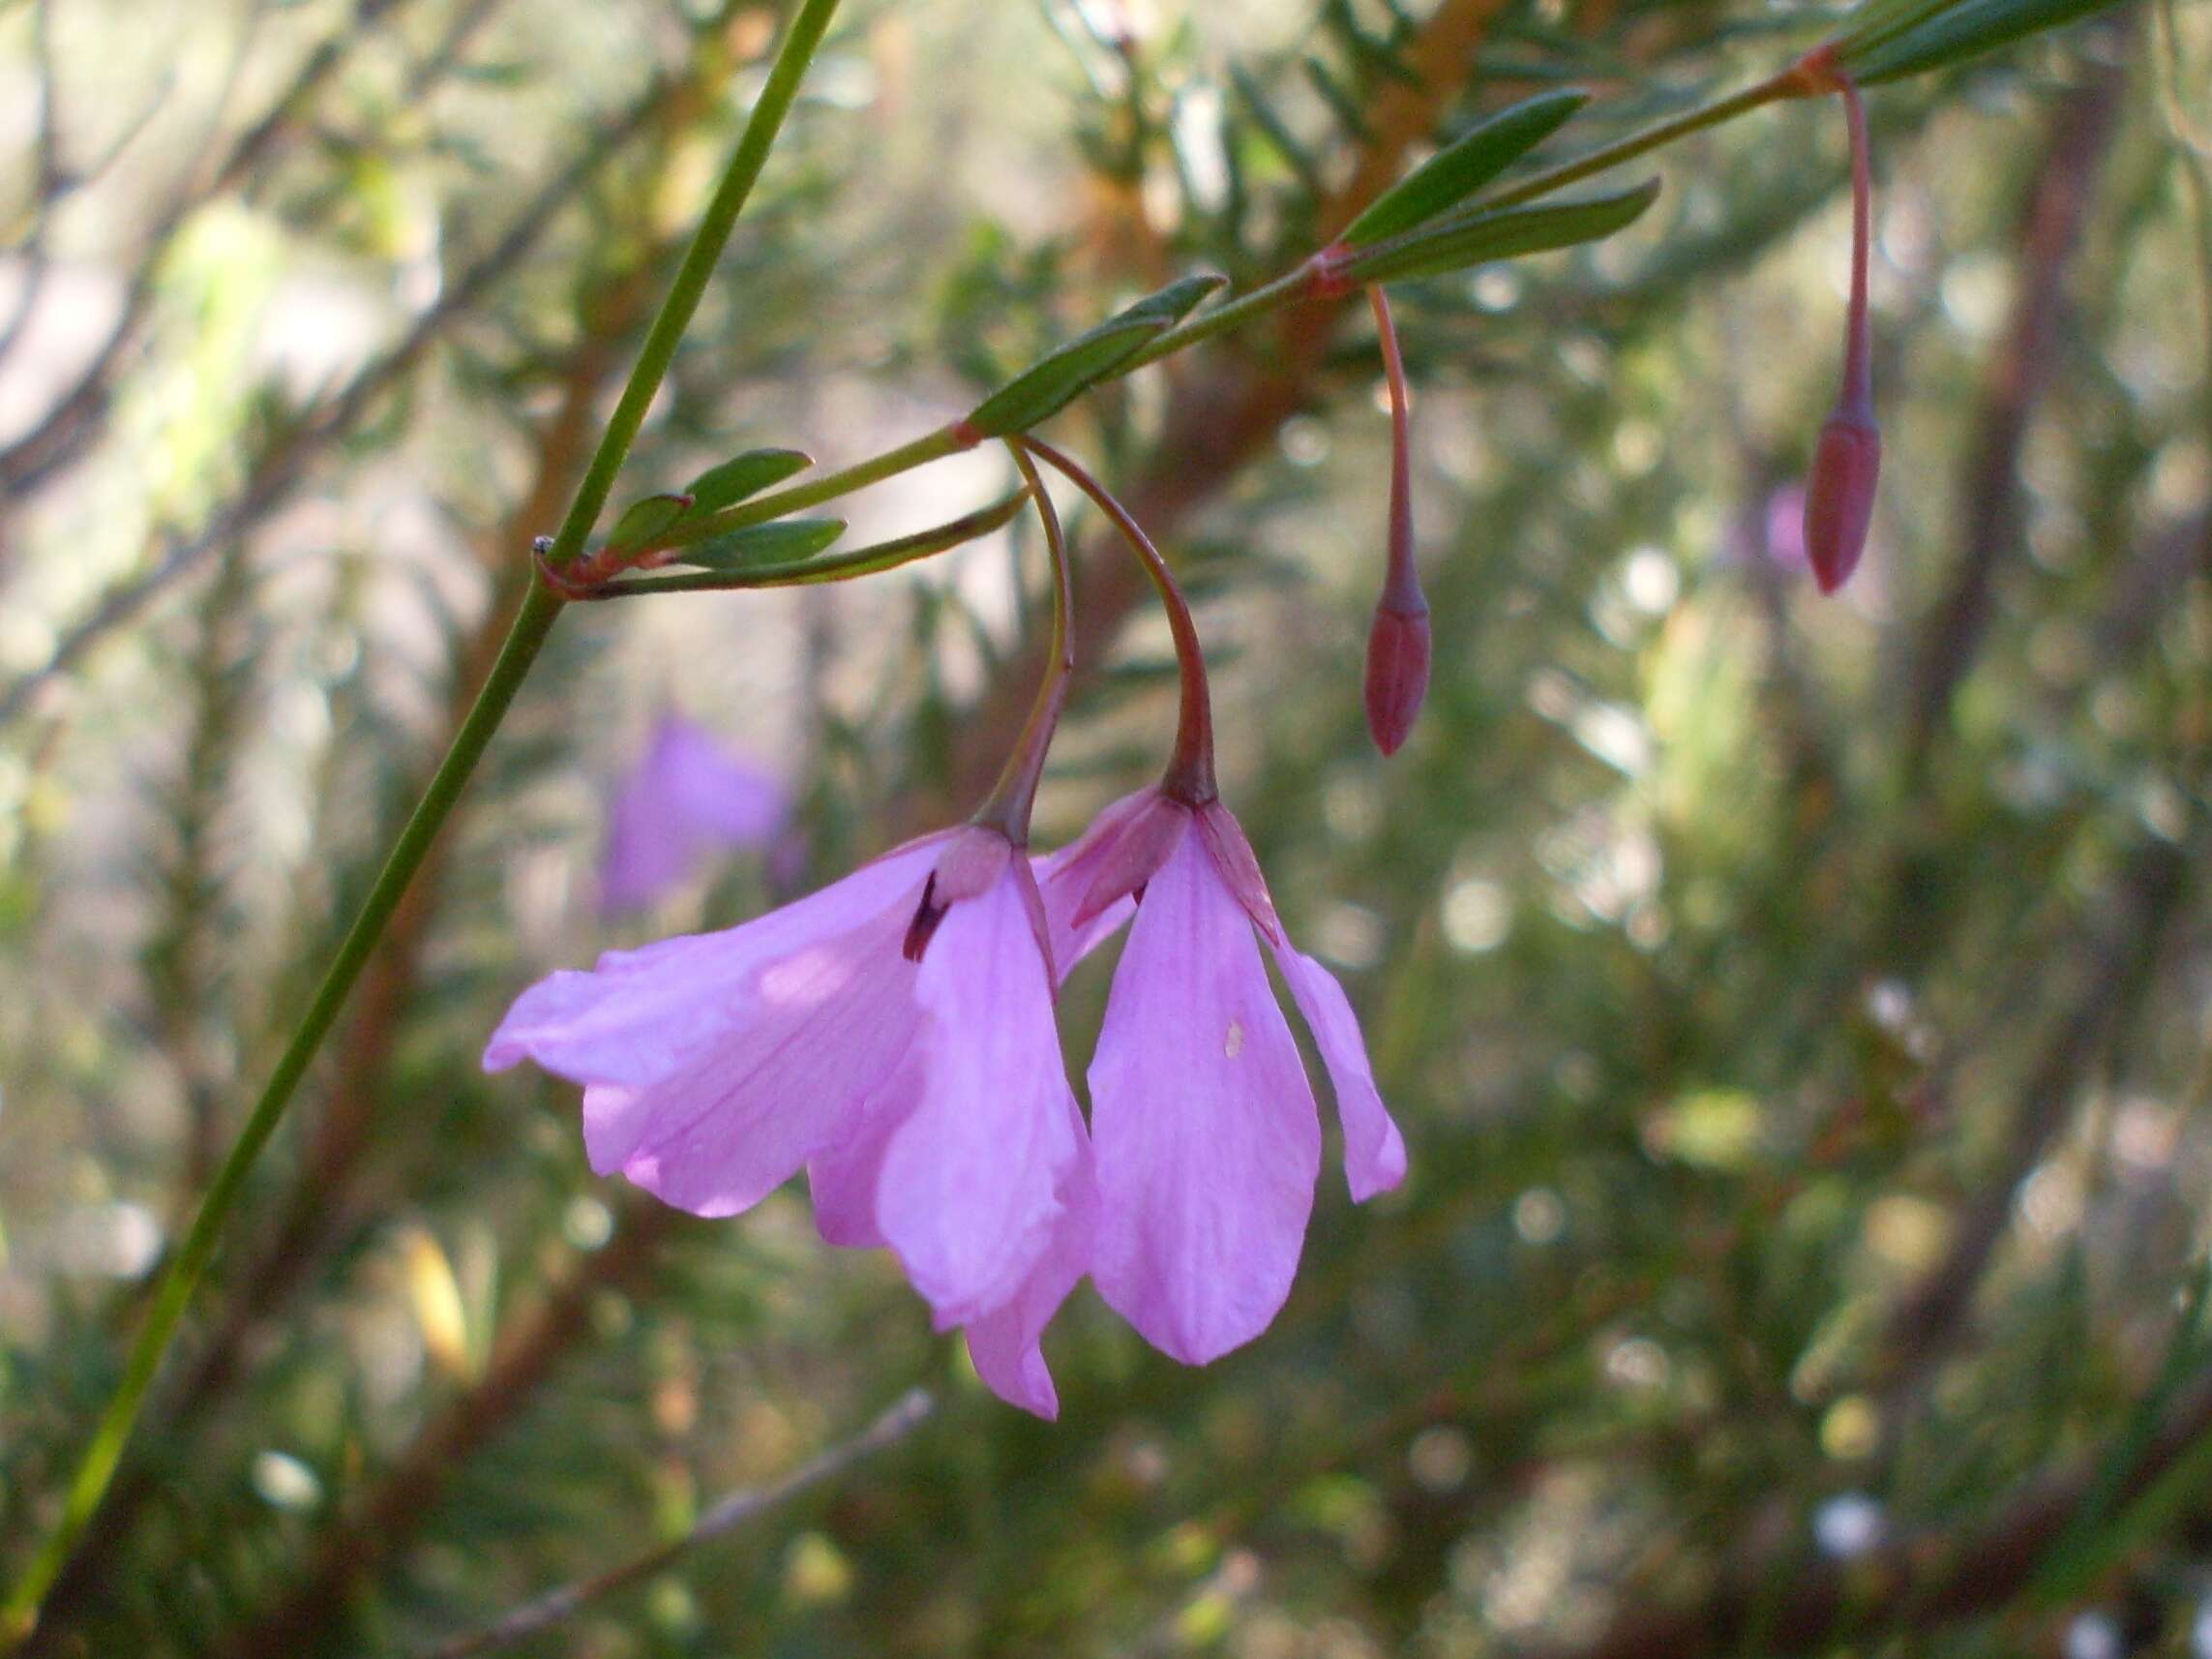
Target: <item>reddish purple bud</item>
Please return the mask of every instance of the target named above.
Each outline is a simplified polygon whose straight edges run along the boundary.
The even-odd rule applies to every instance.
[[[1430,625],[1426,608],[1412,612],[1393,609],[1387,602],[1378,606],[1368,645],[1365,668],[1365,706],[1370,733],[1379,750],[1386,756],[1393,755],[1409,735],[1423,704],[1430,672],[1431,650]]]
[[[1847,581],[1859,563],[1868,535],[1875,497],[1881,447],[1879,430],[1868,413],[1838,407],[1823,426],[1806,492],[1804,529],[1806,551],[1822,593],[1834,593]]]

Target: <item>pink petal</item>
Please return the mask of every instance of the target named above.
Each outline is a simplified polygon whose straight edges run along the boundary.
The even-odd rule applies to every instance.
[[[1052,943],[1051,954],[1062,980],[1082,958],[1121,927],[1134,912],[1134,902],[1121,896],[1077,923],[1076,918],[1110,866],[1122,858],[1132,829],[1155,813],[1161,799],[1156,790],[1149,789],[1119,799],[1101,811],[1080,837],[1060,851],[1032,861],[1044,902]]]
[[[600,905],[609,912],[644,908],[685,879],[704,854],[718,846],[763,846],[775,837],[790,806],[783,785],[771,773],[725,754],[711,732],[673,712],[658,721],[644,755],[624,781],[612,806],[609,837],[601,874]]]
[[[1062,1209],[1056,1189],[1083,1149],[1054,1018],[1051,988],[1017,880],[1009,866],[987,892],[950,908],[928,947],[913,994],[927,1020],[920,1038],[924,1081],[920,1101],[891,1136],[883,1158],[876,1205],[881,1227],[917,1290],[932,1304],[942,1328],[977,1318],[1012,1298],[1048,1249]]]
[[[1117,971],[1091,1075],[1101,1215],[1094,1277],[1105,1299],[1160,1349],[1187,1363],[1205,1363],[1253,1338],[1268,1326],[1289,1293],[1311,1206],[1320,1155],[1318,1113],[1294,1039],[1277,1005],[1246,914],[1198,835],[1188,835],[1150,883]]]
[[[1097,1218],[1095,1177],[1082,1123],[1071,1097],[1067,1102],[1071,1133],[1078,1137],[1081,1154],[1062,1175],[1057,1191],[1062,1209],[1048,1249],[1015,1294],[1001,1308],[969,1324],[965,1335],[979,1377],[1001,1398],[1050,1421],[1058,1417],[1057,1392],[1039,1346],[1043,1331],[1064,1300],[1089,1270]]]
[[[1285,943],[1274,950],[1276,960],[1329,1071],[1344,1133],[1345,1171],[1353,1198],[1360,1202],[1400,1184],[1406,1172],[1407,1159],[1403,1139],[1380,1098],[1359,1022],[1337,980],[1317,961]]]
[[[931,836],[899,848],[816,893],[732,929],[662,941],[635,951],[606,953],[591,972],[557,972],[524,991],[492,1036],[482,1060],[486,1071],[499,1071],[526,1059],[578,1082],[642,1084],[670,1075],[693,1061],[702,1048],[758,1017],[763,1003],[790,1000],[792,974],[770,975],[776,966],[832,946],[837,939],[919,893],[942,836]],[[782,990],[764,997],[761,987],[772,983]]]
[[[1285,937],[1255,855],[1239,822],[1217,799],[1197,812],[1198,827],[1211,853],[1216,869],[1252,921],[1272,944],[1280,944]]]
[[[818,1232],[828,1244],[850,1248],[880,1249],[888,1245],[876,1213],[884,1155],[892,1135],[922,1096],[922,1071],[918,1045],[911,1046],[893,1076],[848,1120],[847,1131],[837,1143],[808,1161],[809,1183]]]
[[[918,1074],[901,1069],[922,1017],[912,1003],[916,972],[898,952],[906,917],[890,909],[864,927],[768,966],[747,998],[748,1018],[701,1049],[677,1072],[639,1085],[599,1086],[585,1092],[585,1141],[595,1170],[615,1169],[671,1204],[707,1217],[738,1214],[788,1179],[808,1160],[850,1149],[884,1112],[897,1112],[918,1084]]]

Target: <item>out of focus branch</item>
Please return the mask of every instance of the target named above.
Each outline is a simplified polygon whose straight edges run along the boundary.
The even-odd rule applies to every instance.
[[[1958,1222],[1953,1246],[1893,1317],[1889,1335],[1900,1386],[1924,1372],[1958,1340],[1973,1294],[2012,1216],[2017,1191],[2071,1119],[2078,1095],[2103,1044],[2146,988],[2169,930],[2177,919],[2191,860],[2187,849],[2154,838],[2141,847],[2108,901],[2096,907],[2104,928],[2083,968],[2081,999],[2058,1028],[2021,1088],[2000,1157]]]
[[[236,1376],[252,1338],[312,1275],[356,1214],[352,1191],[370,1142],[402,1022],[415,1001],[423,956],[443,895],[442,878],[455,842],[441,837],[399,910],[365,979],[350,1024],[330,1068],[331,1089],[280,1218],[228,1289],[220,1316],[164,1413],[173,1431],[188,1431]],[[559,405],[539,437],[531,485],[486,544],[504,553],[525,543],[534,529],[558,516],[565,489],[589,440],[590,417],[643,302],[644,285],[633,276],[606,288],[562,376]],[[118,1483],[83,1544],[48,1596],[43,1629],[65,1625],[105,1580],[156,1482],[141,1468]],[[447,690],[445,732],[429,753],[441,753],[482,687],[529,577],[528,566],[506,562],[493,599],[460,649]]]
[[[1911,1652],[1910,1636],[1997,1611],[2029,1585],[2041,1564],[2086,1506],[2106,1495],[2098,1484],[2103,1460],[2091,1459],[2076,1470],[2028,1483],[1986,1524],[1913,1536],[1842,1567],[1760,1557],[1740,1563],[1695,1607],[1670,1612],[1638,1606],[1587,1646],[1558,1648],[1539,1659],[1717,1659],[1749,1649],[1764,1654],[1805,1653],[1854,1631],[1865,1638],[1869,1608],[1880,1631]],[[2212,1376],[2199,1377],[2169,1411],[2143,1458],[2120,1484],[2115,1502],[2125,1505],[2143,1495],[2212,1433]]]
[[[589,179],[640,132],[672,90],[672,77],[660,76],[633,105],[595,133],[568,165],[540,190],[497,242],[427,310],[404,339],[361,370],[344,391],[280,436],[260,457],[242,489],[198,533],[174,545],[148,569],[116,583],[59,642],[46,664],[20,677],[0,695],[0,726],[18,718],[42,685],[74,666],[98,643],[229,539],[251,533],[287,498],[310,468],[357,428],[376,400],[405,377],[435,342],[525,256],[560,211],[579,197]]]
[[[21,494],[75,458],[99,431],[120,370],[136,344],[153,298],[161,264],[182,228],[197,209],[243,181],[358,45],[363,34],[403,0],[359,0],[354,19],[316,47],[260,121],[244,133],[214,166],[177,193],[156,224],[136,260],[121,311],[104,342],[69,391],[63,393],[31,429],[0,449],[0,498]]]
[[[2034,169],[2021,226],[2016,294],[2006,328],[1990,362],[1979,418],[1957,490],[1959,553],[1947,591],[1925,625],[1911,686],[1904,755],[1907,783],[1916,787],[1949,715],[1952,698],[1981,651],[1999,570],[2018,551],[2023,527],[2018,468],[2022,443],[2036,407],[2054,377],[2066,270],[2093,197],[2097,174],[2109,144],[2127,76],[2124,64],[2095,65],[2055,108],[2043,156]]]
[[[1893,1611],[1884,1629],[1921,1631],[2001,1607],[2027,1584],[2045,1553],[2067,1530],[2096,1482],[2100,1459],[2077,1473],[2025,1488],[1988,1526],[1915,1537],[1842,1568],[1778,1558],[1770,1540],[1747,1548],[1697,1606],[1660,1613],[1640,1604],[1588,1647],[1560,1650],[1549,1659],[1686,1659],[1736,1653],[1749,1639],[1764,1653],[1805,1652],[1841,1635],[1868,1607]],[[2004,1231],[2018,1186],[2065,1126],[2095,1057],[2148,986],[2200,845],[2149,841],[2137,853],[2108,904],[2098,907],[2106,924],[2084,966],[2081,1000],[2059,1027],[2022,1088],[2003,1156],[1959,1224],[1956,1244],[1892,1321],[1893,1391],[1925,1372],[1963,1333],[1964,1313]],[[2206,1377],[2177,1405],[2123,1491],[2121,1502],[2141,1493],[2212,1428],[2212,1377]],[[1777,1595],[1777,1576],[1786,1571],[1790,1587]]]
[[[523,1411],[561,1359],[589,1332],[591,1305],[603,1293],[634,1284],[648,1273],[681,1214],[650,1198],[634,1195],[623,1203],[609,1242],[578,1262],[570,1275],[502,1341],[484,1375],[431,1421],[361,1502],[323,1535],[303,1583],[275,1609],[222,1648],[227,1659],[293,1659],[331,1648],[346,1602],[354,1589],[413,1539],[468,1461]]]
[[[713,1504],[687,1533],[606,1572],[576,1582],[529,1602],[490,1624],[427,1650],[422,1659],[467,1659],[527,1640],[566,1620],[591,1603],[669,1568],[692,1552],[838,1475],[861,1460],[903,1439],[930,1416],[936,1403],[926,1390],[913,1388],[861,1433],[820,1453],[780,1479],[763,1486],[733,1492]]]

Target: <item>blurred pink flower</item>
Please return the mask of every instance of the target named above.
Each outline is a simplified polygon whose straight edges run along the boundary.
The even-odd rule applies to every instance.
[[[1398,1184],[1406,1169],[1404,1145],[1378,1094],[1357,1019],[1333,976],[1288,944],[1242,830],[1218,800],[1194,809],[1151,790],[1115,803],[1076,843],[1038,863],[1056,957],[1064,967],[1133,914],[1129,941],[1117,970],[1090,1078],[1099,1213],[1092,1275],[1104,1298],[1156,1346],[1184,1363],[1204,1364],[1259,1335],[1286,1300],[1300,1252],[1320,1159],[1319,1114],[1296,1041],[1275,999],[1253,933],[1265,936],[1329,1070],[1344,1128],[1347,1181],[1358,1201]]]
[[[584,1086],[584,1136],[593,1169],[626,1177],[674,1206],[710,1218],[742,1212],[806,1166],[822,1236],[834,1244],[890,1248],[942,1328],[964,1327],[979,1374],[1002,1398],[1050,1418],[1058,1400],[1037,1345],[1043,1327],[1087,1268],[1095,1211],[1089,1137],[1065,1074],[1055,1024],[1043,908],[1030,865],[999,831],[970,828],[911,842],[817,893],[737,927],[605,955],[591,972],[558,972],[523,992],[491,1039],[483,1064],[495,1071],[526,1059]]]
[[[1799,572],[1809,571],[1810,562],[1804,532],[1808,493],[1803,486],[1793,483],[1777,488],[1767,498],[1764,530],[1766,556],[1782,568]]]
[[[609,914],[646,908],[689,876],[704,857],[716,849],[764,847],[774,842],[785,825],[790,803],[784,784],[768,770],[726,754],[710,732],[673,710],[659,717],[642,759],[624,780],[613,805],[600,885],[600,907]]]

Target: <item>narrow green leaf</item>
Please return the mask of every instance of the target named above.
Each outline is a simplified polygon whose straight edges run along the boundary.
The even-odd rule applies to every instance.
[[[1655,178],[1629,191],[1592,199],[1481,213],[1420,229],[1354,255],[1343,269],[1348,281],[1361,285],[1443,274],[1483,262],[1560,249],[1606,237],[1633,223],[1657,198],[1660,183]]]
[[[810,562],[806,556],[749,563],[741,569],[656,576],[614,583],[583,596],[596,601],[681,591],[734,590],[821,584],[871,575],[950,550],[1004,527],[1029,500],[1029,492],[1023,488],[981,509],[929,529]]]
[[[1863,53],[1916,26],[1954,4],[1958,0],[1868,0],[1852,15],[1851,26],[1838,37],[1842,54]]]
[[[706,470],[685,487],[685,493],[693,498],[692,515],[711,514],[773,486],[813,466],[813,458],[797,450],[771,448],[748,451]]]
[[[606,544],[611,550],[630,551],[649,547],[658,536],[673,526],[691,505],[690,498],[682,495],[657,494],[633,502],[617,518],[608,535]]]
[[[1936,12],[1888,39],[1868,46],[1848,45],[1841,55],[1841,64],[1864,84],[1873,84],[1953,65],[2027,36],[2068,25],[2108,6],[2117,0],[1964,0]]]
[[[793,561],[812,558],[833,544],[844,532],[847,522],[841,519],[797,519],[777,521],[737,529],[680,550],[677,558],[685,564],[717,570],[733,570],[755,565]]]
[[[969,417],[967,424],[984,437],[1001,437],[1027,431],[1066,406],[1088,388],[1110,376],[1150,342],[1179,322],[1208,295],[1225,284],[1226,278],[1209,274],[1182,279],[1145,298],[1052,352],[983,402]]]
[[[1346,230],[1340,240],[1352,248],[1371,245],[1414,228],[1457,205],[1497,177],[1508,166],[1548,136],[1589,102],[1589,94],[1578,89],[1542,93],[1514,106],[1477,125],[1375,200]]]

